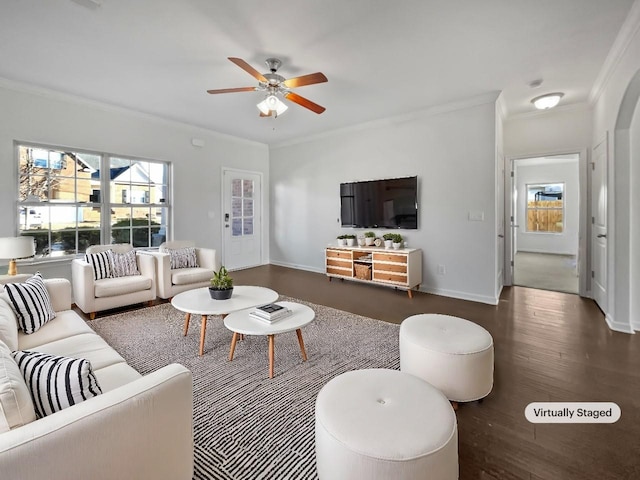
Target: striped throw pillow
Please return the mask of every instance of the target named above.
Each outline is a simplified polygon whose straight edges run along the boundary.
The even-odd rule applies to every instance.
[[[112,250],[107,250],[101,252],[85,254],[85,261],[92,266],[94,274],[94,280],[98,280],[113,277],[112,268]]]
[[[172,249],[166,249],[165,252],[170,254],[170,269],[189,268],[198,267],[195,247],[184,247],[186,248]]]
[[[112,252],[112,257],[113,277],[121,277],[135,275],[140,275],[137,265],[135,250],[131,250],[125,253],[118,253],[108,250]]]
[[[41,275],[39,271],[23,283],[10,283],[5,285],[5,290],[9,298],[11,307],[15,311],[19,327],[23,330],[25,334],[32,334],[40,328],[46,323],[57,316],[52,307],[50,297]]]
[[[12,355],[30,391],[37,417],[41,418],[98,395],[102,392],[88,360],[57,356],[38,352],[24,351],[15,351]]]

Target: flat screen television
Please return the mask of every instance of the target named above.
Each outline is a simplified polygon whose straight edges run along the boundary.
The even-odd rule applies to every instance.
[[[418,206],[417,201],[417,176],[409,177],[345,183],[340,183],[341,215],[341,223],[343,227],[382,228],[417,229]]]

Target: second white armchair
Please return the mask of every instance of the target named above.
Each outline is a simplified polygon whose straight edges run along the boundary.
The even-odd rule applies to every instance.
[[[187,290],[209,286],[214,272],[220,268],[219,262],[215,249],[195,247],[195,243],[191,241],[173,241],[161,244],[158,252],[149,253],[156,257],[157,295],[163,299],[169,299],[177,294]],[[191,249],[195,249],[195,262],[184,253]]]

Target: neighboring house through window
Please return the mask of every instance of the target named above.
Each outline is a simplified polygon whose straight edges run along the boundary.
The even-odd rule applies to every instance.
[[[30,235],[36,237],[36,256],[56,256],[73,255],[84,252],[88,246],[103,243],[130,243],[139,248],[158,246],[165,239],[169,226],[169,164],[165,162],[118,157],[97,152],[77,151],[22,144],[17,146],[19,171],[18,230],[20,235]]]

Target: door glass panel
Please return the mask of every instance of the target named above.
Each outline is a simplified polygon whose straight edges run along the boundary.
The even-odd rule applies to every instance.
[[[243,234],[246,235],[253,235],[253,218],[244,218],[243,223]]]
[[[247,179],[243,180],[243,191],[244,197],[253,197],[254,183],[252,180],[245,180]]]
[[[231,192],[232,197],[241,197],[242,195],[242,180],[240,179],[233,179],[232,182],[232,194]]]
[[[232,198],[232,217],[234,218],[238,218],[242,217],[242,199],[240,198]]]
[[[253,215],[253,199],[245,199],[247,198],[243,199],[243,215],[246,217],[252,217]]]
[[[237,236],[241,236],[242,234],[242,219],[240,218],[235,218],[233,219],[232,220],[232,236],[236,237]]]

